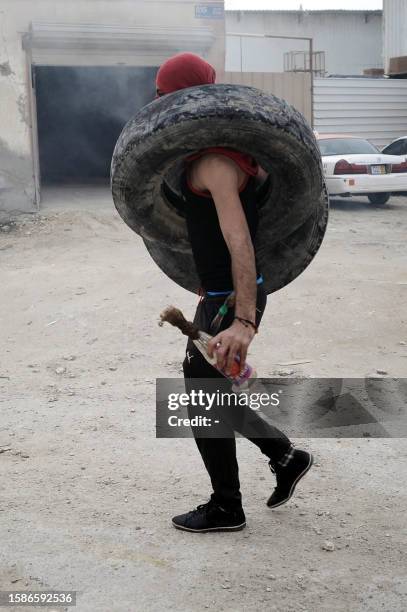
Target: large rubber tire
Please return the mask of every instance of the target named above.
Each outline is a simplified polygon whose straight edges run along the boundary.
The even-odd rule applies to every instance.
[[[370,202],[374,205],[378,206],[382,206],[386,204],[392,195],[389,193],[373,193],[368,195],[368,198]]]
[[[309,264],[318,250],[325,232],[328,215],[328,198],[323,178],[320,156],[314,134],[302,115],[288,104],[274,96],[252,87],[219,84],[189,88],[161,97],[145,107],[125,126],[115,148],[111,169],[111,187],[115,205],[123,220],[136,232],[141,235],[153,259],[167,275],[184,288],[196,292],[200,284],[196,273],[182,208],[182,201],[177,196],[178,178],[183,159],[192,152],[213,146],[225,146],[251,154],[273,177],[264,204],[259,210],[260,220],[256,240],[256,250],[267,293],[279,290],[299,275]]]

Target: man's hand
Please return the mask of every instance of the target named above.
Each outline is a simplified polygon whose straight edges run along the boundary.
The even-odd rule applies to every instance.
[[[255,334],[254,329],[250,326],[247,327],[239,321],[235,320],[230,327],[216,335],[208,344],[208,352],[211,357],[216,356],[218,368],[224,370],[227,375],[230,374],[236,357],[240,358],[240,374],[243,371],[246,360],[248,348]]]

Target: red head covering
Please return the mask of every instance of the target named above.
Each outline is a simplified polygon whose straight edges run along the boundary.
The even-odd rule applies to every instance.
[[[156,78],[156,87],[160,94],[168,94],[178,90],[195,86],[207,84],[214,84],[216,79],[216,71],[211,65],[200,57],[192,53],[187,52],[175,55],[164,62],[158,71]],[[220,153],[232,159],[250,176],[255,176],[258,171],[258,165],[250,156],[224,147],[211,147],[203,150],[186,158],[186,162],[188,163],[208,153]],[[200,192],[195,190],[196,194]],[[203,192],[201,195],[207,195]]]
[[[156,78],[156,86],[158,91],[163,94],[171,93],[181,89],[201,85],[215,83],[216,75],[215,69],[207,62],[200,57],[192,53],[187,52],[175,55],[164,62],[158,71]]]

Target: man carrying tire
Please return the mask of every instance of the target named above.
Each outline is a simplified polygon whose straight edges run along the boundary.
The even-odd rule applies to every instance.
[[[254,243],[258,222],[257,189],[260,179],[267,180],[267,175],[249,155],[228,148],[212,147],[186,158],[181,183],[188,232],[197,272],[201,282],[203,295],[198,305],[194,321],[202,331],[212,333],[211,324],[229,293],[235,292],[235,306],[227,312],[209,347],[211,355],[216,355],[218,367],[229,373],[237,356],[243,369],[249,346],[259,326],[267,301],[260,270],[256,258]],[[252,437],[243,430],[237,409],[219,406],[219,412],[225,437],[200,437],[199,432],[194,430],[195,440],[211,480],[213,492],[209,501],[196,509],[173,518],[174,527],[191,532],[224,531],[236,531],[244,528],[246,524],[242,503],[236,455],[235,431],[242,433],[268,457],[270,469],[275,473],[277,484],[266,505],[274,509],[290,499],[298,482],[311,467],[313,459],[310,453],[295,448],[286,435],[257,416],[256,426],[261,436]],[[157,96],[165,95],[184,88],[215,83],[215,69],[205,61],[192,53],[181,53],[167,60],[158,71],[156,80]],[[188,341],[183,367],[187,391],[192,391],[194,384],[193,379],[211,379],[223,376],[205,360],[192,341]]]

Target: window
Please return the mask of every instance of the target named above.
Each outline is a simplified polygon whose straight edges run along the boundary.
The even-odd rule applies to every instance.
[[[398,140],[385,147],[382,152],[386,154],[393,155],[400,155],[407,154],[407,138],[405,139]]]
[[[380,151],[372,144],[366,140],[354,138],[331,138],[327,139],[322,139],[318,140],[319,147],[322,156],[348,155],[351,154],[376,154]]]

